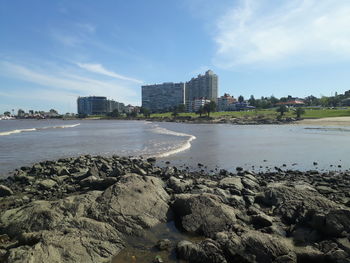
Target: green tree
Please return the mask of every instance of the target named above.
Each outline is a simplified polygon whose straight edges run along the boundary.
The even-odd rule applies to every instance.
[[[214,112],[216,109],[216,103],[213,101],[208,102],[210,103],[205,104],[203,108],[205,113],[207,113],[209,119],[210,115],[210,112]]]
[[[151,114],[149,109],[142,107],[141,106],[140,113],[144,115],[144,117],[149,118]]]
[[[54,109],[50,109],[49,113],[50,112],[51,113],[58,114],[58,112]]]
[[[4,114],[6,116],[10,116],[12,114],[8,111],[5,111]]]
[[[241,94],[238,98],[238,100],[240,103],[244,102],[244,98]]]
[[[251,106],[256,106],[256,100],[253,95],[251,95],[249,100],[248,101]]]
[[[301,116],[301,115],[305,114],[305,110],[303,108],[299,107],[297,107],[294,113],[299,120]]]
[[[184,112],[185,112],[186,106],[185,108],[185,104],[180,104],[177,106],[177,110],[179,113]]]
[[[196,114],[199,114],[201,118],[203,116],[201,115],[205,113],[203,106],[200,106],[198,110],[197,109]]]
[[[120,117],[120,114],[118,109],[114,109],[113,111],[108,114],[108,116],[116,118]]]
[[[179,109],[175,108],[172,113],[172,116],[175,118],[179,115],[178,110]]]
[[[288,111],[288,109],[285,105],[281,105],[280,107],[275,110],[279,113],[280,113],[281,118],[284,114],[284,113]]]

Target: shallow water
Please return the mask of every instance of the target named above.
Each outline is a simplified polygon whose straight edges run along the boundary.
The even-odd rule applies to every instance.
[[[238,165],[246,169],[265,170],[272,167],[285,165],[284,169],[294,169],[307,170],[311,169],[326,170],[345,170],[350,168],[350,129],[345,127],[332,127],[289,125],[276,125],[244,126],[224,124],[194,124],[172,123],[154,123],[142,121],[86,120],[73,120],[69,121],[57,120],[1,120],[0,125],[0,174],[4,175],[14,169],[41,161],[85,154],[99,155],[146,156],[157,156],[160,161],[169,161],[175,165],[182,165],[196,168],[198,163],[206,164],[208,171],[222,168],[234,171]]]
[[[160,257],[164,262],[175,263],[185,263],[186,261],[176,259],[174,248],[164,251],[159,251],[155,246],[158,240],[163,239],[169,239],[175,247],[177,242],[184,240],[188,240],[193,242],[197,242],[203,240],[203,237],[195,236],[187,234],[178,230],[175,225],[174,221],[166,223],[162,223],[150,229],[145,231],[143,237],[134,237],[127,240],[129,245],[118,254],[112,261],[112,263],[147,263],[154,262],[156,257]]]

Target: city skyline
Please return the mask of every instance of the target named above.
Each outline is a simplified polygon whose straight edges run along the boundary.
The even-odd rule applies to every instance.
[[[220,78],[219,96],[228,93],[235,96],[242,95],[247,99],[251,94],[257,97],[273,95],[279,97],[290,95],[304,97],[309,95],[328,96],[349,90],[350,74],[349,70],[350,54],[350,2],[343,0],[335,2],[330,0],[288,1],[249,0],[235,1],[224,0],[217,3],[207,0],[181,0],[174,2],[155,0],[147,1],[119,2],[107,0],[102,3],[79,1],[50,1],[36,0],[30,1],[4,1],[0,2],[0,33],[3,37],[0,46],[0,112],[18,108],[38,110],[55,108],[61,112],[76,112],[76,100],[78,96],[106,96],[126,104],[141,105],[141,85],[168,82],[183,82],[211,68]]]

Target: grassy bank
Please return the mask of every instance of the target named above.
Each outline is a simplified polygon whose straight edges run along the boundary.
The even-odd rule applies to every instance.
[[[238,118],[257,117],[262,116],[268,118],[274,119],[280,114],[274,109],[268,109],[264,110],[239,111],[225,112],[214,112],[210,114],[211,117],[216,118]],[[318,118],[339,117],[350,116],[350,108],[335,109],[321,108],[315,108],[313,109],[305,109],[305,114],[302,115],[302,118],[310,119],[314,118]],[[151,118],[171,118],[172,116],[171,111],[166,113],[161,113],[151,114]],[[192,113],[179,113],[179,117],[189,117],[196,118],[200,116],[198,114]],[[294,110],[289,110],[291,111],[286,112],[284,116],[287,117],[295,117]]]

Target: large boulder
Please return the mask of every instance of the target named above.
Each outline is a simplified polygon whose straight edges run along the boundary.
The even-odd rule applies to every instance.
[[[326,213],[321,212],[315,213],[312,219],[311,225],[317,230],[327,236],[332,237],[341,237],[350,234],[350,209],[336,209],[330,211]]]
[[[75,195],[56,201],[36,201],[22,207],[5,211],[0,216],[0,230],[11,237],[21,241],[18,247],[9,250],[7,262],[64,262],[108,262],[124,247],[123,234],[138,233],[141,229],[151,227],[167,219],[169,208],[167,204],[170,198],[163,188],[162,180],[152,177],[144,177],[133,174],[129,174],[103,192],[99,191],[91,191],[87,194]]]
[[[256,201],[262,204],[273,208],[273,213],[277,215],[281,216],[284,221],[289,224],[294,224],[298,222],[302,222],[304,220],[309,220],[305,217],[310,217],[314,213],[318,211],[328,211],[335,208],[340,206],[329,200],[317,192],[306,189],[301,189],[292,185],[286,185],[283,183],[275,183],[266,187],[265,191],[260,195],[256,197]]]
[[[173,205],[175,216],[180,218],[182,226],[186,231],[199,234],[203,234],[210,237],[218,232],[230,229],[236,221],[235,210],[231,207],[224,204],[218,196],[210,194],[201,194],[197,195],[183,194],[175,196],[175,201]]]
[[[149,228],[154,226],[161,222],[166,222],[171,216],[168,204],[170,197],[164,189],[164,184],[162,180],[158,178],[150,176],[145,177],[135,174],[129,174],[121,178],[119,182],[106,189],[103,193],[97,200],[98,205],[92,212],[93,216],[99,220],[102,221],[108,222],[117,228],[121,232],[129,234],[137,234],[138,230],[142,230],[144,228]]]
[[[72,196],[56,202],[42,201],[37,201],[20,208],[5,211],[0,218],[0,225],[4,232],[21,240],[21,246],[9,250],[9,255],[7,262],[69,262],[102,262],[111,258],[120,251],[123,246],[120,233],[108,223],[98,221],[87,217],[87,213],[91,208],[100,192],[90,192],[89,194]],[[22,238],[25,236],[33,236],[36,238]]]
[[[226,238],[221,241],[225,253],[229,258],[234,259],[234,262],[265,263],[278,262],[293,263],[297,262],[296,256],[293,251],[293,247],[291,243],[287,239],[251,230],[245,232],[240,236],[233,233],[229,233]]]

